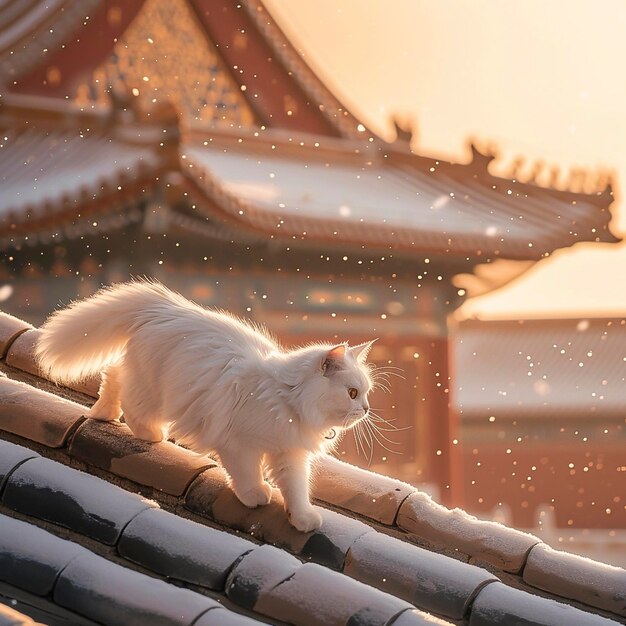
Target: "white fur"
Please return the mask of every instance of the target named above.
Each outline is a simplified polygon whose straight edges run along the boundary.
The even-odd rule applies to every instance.
[[[269,503],[272,488],[263,478],[263,463],[268,466],[268,475],[281,490],[292,525],[305,532],[319,527],[322,519],[309,502],[309,467],[311,455],[326,449],[328,432],[348,429],[368,414],[367,395],[372,385],[365,359],[372,342],[358,346],[319,344],[285,352],[263,330],[224,312],[202,308],[156,282],[136,281],[103,289],[94,296],[53,314],[43,326],[35,354],[44,373],[57,382],[72,382],[103,371],[99,399],[89,412],[92,419],[115,420],[123,413],[125,421],[137,437],[155,442],[162,440],[166,429],[175,440],[200,453],[217,453],[231,478],[231,486],[242,503],[250,507]],[[355,399],[350,398],[351,387],[359,392]]]

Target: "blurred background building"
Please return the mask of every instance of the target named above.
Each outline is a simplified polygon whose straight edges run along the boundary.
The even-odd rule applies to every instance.
[[[473,146],[469,165],[421,156],[411,149],[412,128],[396,124],[396,140],[383,140],[350,112],[308,66],[260,1],[178,0],[59,2],[47,5],[13,0],[0,6],[2,98],[0,102],[0,244],[6,260],[0,269],[2,307],[37,324],[55,307],[94,292],[99,286],[141,275],[153,276],[201,304],[223,307],[267,325],[287,346],[323,339],[359,341],[379,337],[371,359],[390,370],[391,393],[374,395],[374,409],[390,423],[388,438],[361,450],[349,435],[337,451],[343,458],[433,490],[441,501],[487,516],[496,515],[524,528],[540,524],[568,530],[624,528],[626,513],[619,495],[623,481],[623,419],[618,419],[619,391],[604,401],[623,382],[624,364],[619,359],[620,320],[594,322],[585,334],[570,322],[510,324],[455,323],[450,317],[469,295],[498,288],[556,250],[580,242],[617,242],[608,229],[613,192],[608,180],[557,188],[542,177],[496,176],[488,167],[494,157]],[[598,372],[580,382],[553,354],[553,344],[573,355],[586,350],[598,358],[580,356],[585,374],[598,364]],[[613,356],[600,359],[608,345],[614,348]]]

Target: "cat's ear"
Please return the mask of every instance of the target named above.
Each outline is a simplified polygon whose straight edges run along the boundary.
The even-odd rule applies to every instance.
[[[349,348],[350,353],[355,360],[360,363],[364,363],[373,345],[378,339],[375,339]]]
[[[345,357],[347,349],[347,344],[340,344],[330,349],[323,357],[321,368],[323,374],[326,374],[331,371],[338,369]]]

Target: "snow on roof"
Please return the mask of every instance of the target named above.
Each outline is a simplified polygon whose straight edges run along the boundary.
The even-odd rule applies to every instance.
[[[0,370],[0,581],[23,600],[15,607],[28,614],[28,607],[45,597],[49,609],[106,624],[137,622],[171,624],[245,624],[268,620],[298,624],[352,624],[402,626],[421,624],[610,624],[625,618],[626,571],[548,548],[538,538],[492,522],[481,521],[460,510],[448,510],[408,484],[363,470],[329,457],[320,459],[314,497],[324,521],[321,529],[303,535],[288,524],[277,489],[269,505],[252,510],[243,507],[229,489],[224,471],[213,459],[199,456],[169,442],[153,444],[135,439],[125,425],[84,419],[85,408],[94,397],[55,386],[38,376],[31,350],[37,330],[9,315],[0,318]]]
[[[483,322],[469,321],[461,323],[453,342],[453,353],[456,364],[456,404],[464,417],[483,416],[488,412],[498,411],[498,415],[536,416],[557,415],[577,416],[598,413],[622,416],[626,398],[626,324],[620,319],[574,319],[570,320],[539,320]]]

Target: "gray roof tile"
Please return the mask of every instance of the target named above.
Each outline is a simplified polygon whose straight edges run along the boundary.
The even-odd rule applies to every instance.
[[[400,481],[360,469],[329,456],[324,456],[316,463],[319,470],[315,472],[312,487],[312,495],[316,498],[388,525],[394,523],[400,505],[407,496],[413,492],[413,487]]]
[[[0,580],[25,591],[41,596],[46,596],[52,591],[57,577],[66,565],[83,549],[68,541],[54,537],[47,532],[31,524],[0,514]]]
[[[9,476],[2,499],[4,505],[18,512],[61,525],[107,544],[115,545],[125,525],[140,512],[156,504],[92,476],[44,458],[37,458],[26,461]]]
[[[193,626],[254,626],[262,623],[249,617],[230,611],[219,608],[210,610],[201,616],[198,620],[194,622]]]
[[[251,509],[242,505],[228,486],[226,474],[222,468],[216,467],[203,473],[192,485],[188,493],[186,502],[189,509],[201,515],[207,516],[219,523],[251,534],[258,539],[284,548],[305,558],[311,558],[317,562],[337,570],[342,570],[347,551],[354,541],[360,536],[372,530],[368,525],[326,509],[318,508],[323,520],[322,528],[311,533],[301,533],[290,524],[284,511],[282,496],[276,488],[269,505]]]
[[[125,424],[116,421],[109,422],[87,419],[77,430],[71,441],[69,451],[72,456],[92,465],[143,485],[149,486],[174,496],[181,496],[189,485],[202,470],[217,465],[209,457],[193,453],[167,441],[154,444],[136,438]]]
[[[246,555],[232,570],[227,580],[226,587],[226,593],[228,597],[241,607],[253,610],[260,596],[293,575],[301,566],[301,561],[279,549],[269,545],[262,545]]]
[[[125,568],[85,550],[82,554],[78,556],[61,572],[53,594],[54,601],[60,605],[95,621],[106,624],[123,624],[127,626],[189,626],[201,615],[208,610],[220,606],[216,601],[191,591],[170,585],[165,582]]]
[[[621,568],[599,563],[583,557],[555,550],[541,543],[531,550],[523,575],[524,581],[533,586],[553,593],[566,598],[570,598],[626,617],[626,571]]]
[[[301,557],[310,559],[319,564],[338,570],[342,570],[349,550],[355,541],[367,534],[374,532],[371,527],[359,521],[326,509],[320,509],[323,521],[322,527],[311,534],[307,541],[299,553]]]
[[[118,545],[118,552],[124,557],[162,575],[216,590],[224,591],[226,578],[234,564],[245,554],[256,548],[256,545],[242,538],[180,518],[172,514],[159,509],[147,509],[132,519],[123,532]]]
[[[616,622],[599,616],[581,611],[571,606],[548,599],[535,596],[520,590],[514,589],[502,583],[494,583],[488,585],[480,591],[472,607],[468,626],[492,626],[496,625],[509,626],[517,624],[528,626],[615,626]]]
[[[433,501],[429,495],[415,491],[403,503],[398,514],[397,523],[399,527],[415,535],[422,541],[436,548],[456,550],[469,555],[475,560],[489,563],[506,571],[517,573],[522,569],[529,550],[540,541],[537,537],[514,529],[508,528],[498,523],[480,520],[460,509],[449,509]]]
[[[367,584],[378,588],[414,604],[418,607],[454,619],[462,619],[477,591],[486,584],[498,580],[495,576],[482,569],[406,543],[380,533],[373,532],[363,536],[355,542],[348,552],[344,573]]]
[[[0,440],[0,495],[1,495],[8,475],[12,471],[20,464],[29,459],[34,458],[39,456],[39,454],[27,448],[6,441]]]
[[[98,478],[42,458],[24,448],[0,441],[0,484],[8,472],[2,504],[21,513],[59,524],[105,543],[118,544],[120,559],[132,560],[160,575],[224,592],[241,607],[299,623],[319,623],[325,610],[333,614],[327,623],[358,624],[376,623],[400,626],[443,622],[413,609],[404,599],[454,620],[473,619],[475,624],[494,623],[577,623],[608,624],[608,620],[588,622],[596,616],[504,586],[486,571],[415,546],[415,542],[470,556],[474,562],[484,562],[512,573],[524,572],[525,581],[554,595],[561,594],[592,607],[618,612],[623,610],[622,570],[583,560],[547,550],[536,537],[441,506],[406,484],[329,458],[321,460],[315,497],[380,523],[394,526],[393,536],[381,534],[362,521],[318,507],[324,518],[323,528],[311,533],[298,533],[288,524],[278,489],[269,505],[252,510],[243,507],[228,488],[225,472],[211,461],[168,443],[151,445],[134,438],[123,424],[83,421],[85,407],[0,376],[0,429],[63,451],[59,453],[97,467],[168,494],[154,496],[171,506],[173,495],[190,510],[317,563],[303,565],[299,559],[270,545],[258,546],[238,537],[179,518]],[[215,605],[197,620],[197,626],[251,622]],[[84,613],[85,618],[116,621],[120,616],[100,598],[100,614]],[[91,585],[77,601],[90,606],[89,594],[104,594],[105,586],[96,586]],[[24,564],[18,573],[44,588]],[[6,524],[0,523],[0,541],[11,541]],[[168,615],[150,623],[180,623]],[[48,564],[48,589],[53,582],[54,564]],[[522,584],[521,577],[505,577],[514,585]],[[138,616],[151,607],[136,607]],[[93,564],[100,558],[87,553]],[[523,567],[532,548],[527,568]],[[80,575],[71,584],[80,584]]]
[[[262,591],[255,606],[255,610],[271,617],[305,626],[315,626],[322,624],[329,626],[344,626],[348,624],[363,626],[381,626],[388,623],[403,611],[414,608],[407,602],[313,563],[308,563],[301,566],[293,575],[276,586]]]
[[[0,377],[0,396],[3,400],[0,404],[0,428],[6,431],[53,448],[63,447],[76,425],[84,419],[85,407],[78,404],[34,388],[29,385],[4,377]]]
[[[9,348],[13,342],[20,334],[32,328],[30,324],[18,318],[0,311],[0,358],[4,358],[6,355]]]
[[[397,619],[393,621],[392,626],[451,626],[451,622],[442,619],[424,612],[414,609],[402,613]]]

